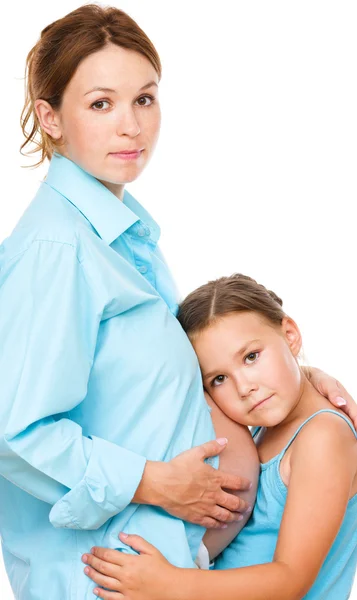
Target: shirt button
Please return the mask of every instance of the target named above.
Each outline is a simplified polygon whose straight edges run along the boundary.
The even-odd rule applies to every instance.
[[[146,227],[145,230],[145,234],[148,236],[150,236],[151,230],[150,232],[150,228]]]
[[[139,237],[144,237],[146,234],[146,232],[144,228],[143,227],[139,227],[141,228],[138,228],[137,233]]]
[[[139,268],[139,272],[143,274],[147,273],[148,270],[146,266],[142,266],[140,267]]]

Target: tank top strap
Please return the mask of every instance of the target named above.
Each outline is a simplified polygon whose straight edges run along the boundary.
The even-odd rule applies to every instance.
[[[262,428],[261,426],[253,426],[251,430],[251,435],[253,439],[254,441],[254,439]]]
[[[336,415],[344,420],[349,425],[357,440],[357,433],[354,427],[348,418],[348,417],[332,409],[322,409],[309,416],[298,428],[293,435],[286,445],[280,453],[279,455],[280,461],[287,450],[293,442],[303,427],[316,416],[322,413],[331,413]]]

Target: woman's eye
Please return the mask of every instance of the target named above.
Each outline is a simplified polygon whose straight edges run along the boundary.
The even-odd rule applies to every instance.
[[[218,375],[212,380],[211,385],[215,387],[221,385],[226,380],[226,376],[224,375]]]
[[[155,100],[153,96],[147,95],[143,96],[142,96],[136,101],[139,106],[147,106],[151,105],[154,101]]]
[[[244,358],[246,364],[250,364],[254,363],[257,359],[259,355],[259,353],[257,352],[252,352],[247,355],[246,354],[245,360]]]
[[[109,106],[109,102],[105,100],[99,100],[101,101],[94,102],[91,106],[94,110],[99,111],[105,110]],[[106,105],[108,106],[103,106]]]

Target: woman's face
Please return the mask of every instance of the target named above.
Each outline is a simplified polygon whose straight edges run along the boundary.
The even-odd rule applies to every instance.
[[[158,137],[160,126],[160,108],[158,98],[158,75],[148,59],[137,52],[110,44],[103,49],[87,57],[81,62],[64,93],[61,107],[57,114],[59,128],[64,144],[59,151],[110,188],[136,180],[152,156]]]
[[[281,327],[271,325],[265,318],[254,312],[238,312],[225,315],[198,334],[191,340],[199,360],[205,389],[222,411],[235,421],[247,425],[274,426],[286,419],[296,406],[301,395],[301,373],[296,358],[301,346],[301,337],[296,324],[290,319],[284,318]]]

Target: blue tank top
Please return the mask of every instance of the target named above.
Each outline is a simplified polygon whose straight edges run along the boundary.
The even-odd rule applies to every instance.
[[[251,519],[235,539],[215,561],[215,569],[225,569],[243,567],[272,562],[287,496],[287,488],[280,475],[280,463],[285,453],[305,424],[317,415],[324,412],[335,414],[345,420],[351,428],[357,439],[357,433],[347,418],[336,410],[324,409],[315,413],[302,423],[283,450],[276,456],[267,462],[261,464],[261,470],[256,502]],[[357,494],[348,503],[344,519],[333,545],[323,564],[315,582],[304,599],[309,600],[346,600],[350,595],[357,564]]]

